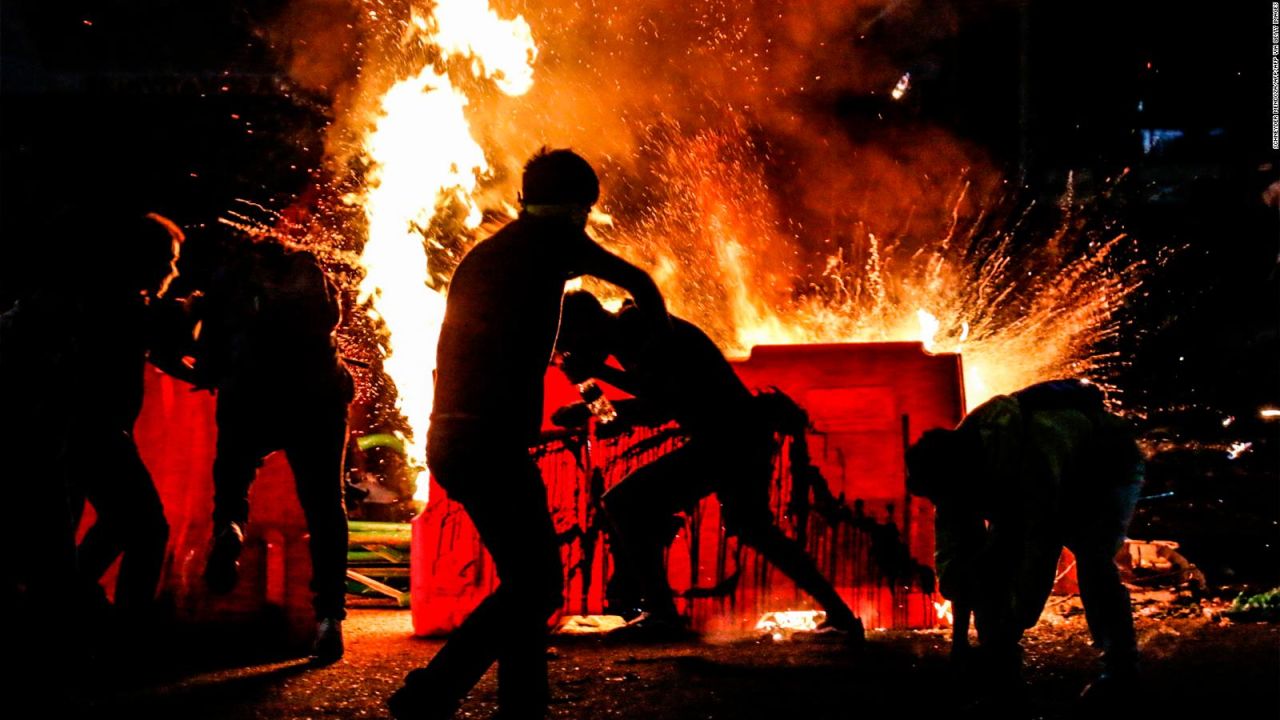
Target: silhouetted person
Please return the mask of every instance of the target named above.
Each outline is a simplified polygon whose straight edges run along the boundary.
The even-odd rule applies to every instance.
[[[289,249],[274,241],[261,241],[234,250],[209,274],[194,311],[202,324],[192,379],[197,385],[217,388],[217,439],[214,472],[213,539],[204,577],[211,592],[229,593],[238,582],[238,563],[249,513],[248,492],[258,470],[268,455],[282,449],[291,469],[308,530],[317,631],[312,654],[317,662],[334,662],[343,655],[341,624],[345,617],[346,567],[348,528],[344,501],[343,460],[346,443],[348,406],[354,395],[353,381],[339,355],[334,334],[342,316],[339,291],[310,252]]]
[[[573,383],[595,377],[635,396],[651,415],[675,420],[688,440],[683,446],[632,472],[604,495],[604,505],[614,528],[613,551],[617,559],[616,572],[622,585],[639,589],[649,633],[678,632],[681,625],[663,561],[664,548],[674,539],[672,516],[692,510],[700,500],[714,492],[721,504],[723,522],[728,532],[756,550],[822,605],[829,625],[861,640],[862,625],[803,548],[776,525],[768,500],[776,445],[771,425],[757,401],[710,338],[693,324],[673,317],[671,334],[658,352],[647,351],[651,333],[632,307],[624,307],[617,316],[607,312],[591,294],[577,291],[566,296],[563,325],[557,347],[563,357],[562,368]],[[605,363],[609,355],[615,357],[622,370]],[[639,623],[628,628],[643,637]]]
[[[544,381],[558,327],[564,283],[571,278],[589,274],[630,291],[649,324],[666,324],[665,302],[647,274],[599,247],[584,233],[588,214],[599,195],[598,177],[587,162],[569,150],[542,150],[524,166],[521,216],[476,246],[463,258],[450,283],[446,313],[439,341],[435,398],[428,440],[428,463],[437,483],[466,510],[493,559],[500,584],[455,631],[427,667],[412,672],[387,704],[397,718],[451,718],[460,702],[491,665],[497,660],[499,706],[503,718],[542,718],[548,699],[546,656],[547,619],[562,606],[563,582],[559,545],[548,509],[545,486],[528,449],[540,435]]]
[[[97,517],[78,548],[79,573],[86,584],[97,583],[118,557],[120,561],[113,605],[131,621],[145,620],[151,614],[170,530],[155,485],[139,454],[132,430],[143,407],[144,367],[151,346],[164,340],[156,337],[155,308],[173,276],[183,233],[171,221],[153,214],[124,225],[120,237],[93,255],[104,255],[82,277],[82,294],[71,335],[76,346],[67,375],[73,386],[73,405],[66,409],[73,419],[68,434],[67,462],[73,485],[93,507]]]
[[[1103,699],[1127,688],[1136,674],[1138,655],[1128,593],[1122,584],[1114,559],[1122,544],[1143,480],[1143,460],[1127,422],[1106,412],[1097,387],[1075,381],[1052,381],[993,398],[970,413],[955,430],[930,430],[908,451],[909,489],[936,504],[937,569],[940,589],[959,608],[973,607],[982,653],[997,677],[1015,678],[1021,661],[1019,643],[1023,631],[1036,623],[1054,583],[1059,556],[1064,545],[1073,552],[1089,630],[1103,654],[1103,674],[1086,692],[1086,698]]]

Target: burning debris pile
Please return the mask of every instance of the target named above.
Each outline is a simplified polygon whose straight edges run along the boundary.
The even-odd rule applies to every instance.
[[[1280,595],[1276,590],[1252,594],[1231,588],[1222,588],[1202,591],[1186,587],[1181,588],[1131,591],[1131,598],[1136,625],[1152,630],[1153,625],[1174,620],[1213,624],[1232,623],[1279,622],[1280,616],[1276,603]],[[1078,594],[1055,597],[1045,608],[1038,626],[1030,632],[1044,637],[1052,636],[1063,626],[1084,628],[1085,610]]]
[[[768,612],[760,618],[755,627],[755,631],[774,641],[781,641],[789,639],[797,633],[811,633],[818,630],[827,617],[823,611],[802,610]]]

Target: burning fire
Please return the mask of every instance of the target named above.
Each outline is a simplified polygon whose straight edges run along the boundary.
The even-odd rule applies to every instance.
[[[592,232],[604,245],[650,270],[675,313],[701,326],[730,355],[744,356],[759,344],[834,342],[920,341],[930,353],[962,353],[969,406],[1038,381],[1061,376],[1091,377],[1103,385],[1120,360],[1108,345],[1122,331],[1119,309],[1140,287],[1145,261],[1131,259],[1131,242],[1076,199],[1053,210],[1061,215],[1055,227],[1025,221],[1031,210],[1012,206],[980,159],[940,129],[919,128],[861,144],[807,116],[798,93],[838,80],[861,92],[924,92],[898,69],[887,75],[821,72],[860,51],[845,44],[816,42],[856,20],[856,4],[829,8],[835,15],[780,3],[776,20],[759,22],[744,5],[710,13],[692,9],[588,5],[521,4],[528,17],[503,18],[484,0],[352,0],[363,47],[359,75],[335,104],[339,116],[330,135],[332,165],[359,168],[359,190],[344,196],[363,220],[360,296],[383,334],[386,374],[394,381],[398,407],[410,427],[409,457],[421,467],[432,400],[432,373],[449,272],[490,221],[513,217],[518,166],[538,145],[575,146],[603,170],[605,198],[592,218]],[[797,170],[779,174],[780,154]]]
[[[776,641],[788,640],[791,635],[797,632],[814,632],[826,618],[825,612],[813,610],[791,610],[765,613],[756,624],[755,631],[766,634]]]
[[[936,601],[933,603],[937,619],[944,622],[948,626],[954,625],[954,616],[951,600],[944,600],[940,602]]]
[[[910,88],[911,74],[908,72],[901,77],[892,90],[890,94],[893,100],[901,100],[906,94]]]
[[[1122,234],[1106,235],[1107,227],[1093,228],[1070,215],[1044,238],[1021,236],[1018,230],[984,225],[991,203],[983,196],[976,217],[966,217],[963,207],[974,204],[969,182],[961,182],[950,200],[950,219],[936,238],[885,240],[870,228],[856,228],[822,260],[816,275],[795,264],[801,241],[786,233],[756,149],[742,128],[676,141],[664,154],[659,180],[668,188],[660,206],[649,211],[640,226],[611,234],[612,242],[651,258],[651,266],[672,271],[654,273],[675,312],[706,328],[728,353],[744,357],[757,344],[919,341],[932,353],[961,353],[964,358],[966,397],[971,408],[993,396],[1053,377],[1090,377],[1103,381],[1119,358],[1104,348],[1122,329],[1118,309],[1140,286],[1145,261],[1126,258],[1131,242]]]
[[[1228,459],[1234,460],[1239,458],[1242,455],[1252,449],[1252,442],[1237,441],[1231,444],[1227,450]]]
[[[444,316],[445,299],[439,288],[431,287],[432,258],[427,247],[442,247],[439,231],[432,223],[437,214],[452,207],[465,209],[464,228],[475,231],[483,218],[474,198],[478,183],[491,172],[483,149],[474,138],[464,112],[469,96],[452,82],[446,66],[453,59],[467,60],[474,78],[492,80],[506,95],[522,95],[532,85],[532,63],[537,54],[528,24],[520,17],[505,21],[483,3],[466,0],[440,0],[429,15],[414,13],[407,26],[405,41],[438,48],[438,62],[428,63],[408,78],[396,82],[381,98],[377,117],[362,144],[368,165],[363,193],[350,199],[362,207],[367,221],[367,237],[360,260],[365,273],[359,289],[361,303],[368,302],[371,314],[385,325],[388,347],[383,369],[395,382],[400,410],[414,435],[407,445],[408,456],[420,469],[425,466],[425,437],[432,406],[435,345]],[[426,501],[427,483],[421,483],[415,498]]]

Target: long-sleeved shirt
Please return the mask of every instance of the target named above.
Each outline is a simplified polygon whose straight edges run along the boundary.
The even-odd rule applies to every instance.
[[[1044,403],[1036,393],[995,396],[969,414],[956,430],[977,441],[980,450],[973,467],[957,468],[963,489],[958,498],[939,506],[936,518],[937,570],[943,595],[966,601],[978,582],[991,591],[993,583],[1005,585],[1007,608],[1024,628],[1034,623],[1052,587],[1064,538],[1076,525],[1090,521],[1086,514],[1095,505],[1079,500],[1122,484],[1140,482],[1141,474],[1134,471],[1142,459],[1127,423],[1098,406]],[[1106,504],[1098,503],[1097,512],[1105,512]]]

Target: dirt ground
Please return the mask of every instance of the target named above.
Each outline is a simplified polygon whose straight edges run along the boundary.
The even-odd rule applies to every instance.
[[[701,643],[615,647],[596,640],[562,639],[552,647],[554,718],[668,718],[675,720],[750,718],[991,717],[991,707],[973,701],[972,680],[947,661],[947,636],[941,632],[871,632],[868,646],[860,651],[827,641],[772,642],[743,638],[704,638]],[[243,646],[207,655],[181,640],[160,641],[163,651],[133,653],[134,660],[99,664],[93,683],[59,682],[54,693],[29,692],[36,713],[10,717],[309,720],[388,717],[382,704],[408,671],[426,662],[442,641],[412,638],[409,612],[384,608],[360,608],[347,621],[347,656],[337,665],[316,669],[297,659],[252,657]],[[1134,609],[1146,665],[1135,714],[1172,718],[1199,715],[1197,708],[1216,708],[1219,713],[1280,717],[1280,625],[1231,623],[1198,606],[1175,608],[1150,602]],[[1027,695],[1014,714],[1033,718],[1060,718],[1081,715],[1075,696],[1090,677],[1094,659],[1077,601],[1067,600],[1054,607],[1025,640]],[[487,719],[495,715],[495,677],[491,671],[468,699],[459,718]]]

